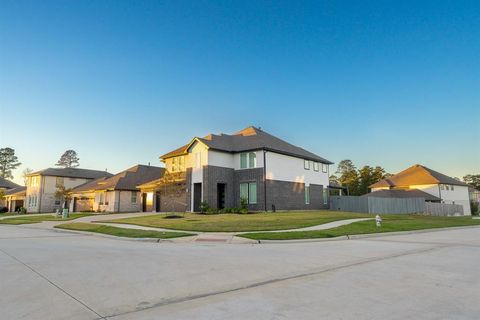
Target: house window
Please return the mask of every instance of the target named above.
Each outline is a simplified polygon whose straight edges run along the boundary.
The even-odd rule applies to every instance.
[[[241,153],[240,156],[240,167],[241,169],[254,168],[256,167],[256,153],[254,152],[250,152],[248,153]]]
[[[185,167],[185,158],[186,157],[183,156],[179,157],[178,162],[179,160],[178,170],[180,171],[184,171]]]
[[[449,189],[449,185],[445,185],[446,190],[448,191]]]
[[[305,204],[310,204],[310,188],[309,186],[305,186]]]
[[[30,179],[30,183],[31,187],[36,187],[38,185],[38,181],[37,176],[32,177]]]
[[[99,205],[103,205],[104,199],[104,194],[102,191],[99,195]]]
[[[132,204],[136,204],[137,202],[137,193],[136,191],[132,191],[131,194],[131,202]]]
[[[443,190],[445,189],[443,184],[440,184],[440,189]]]
[[[240,186],[240,199],[246,199],[247,203],[250,204],[256,204],[257,202],[257,186],[256,182],[251,182],[253,183],[241,183]]]
[[[28,198],[28,206],[31,207],[36,207],[37,201],[37,196],[35,195],[30,195]]]
[[[56,185],[57,189],[59,187],[63,187],[64,185],[64,178],[62,177],[56,177]]]
[[[329,193],[327,188],[324,188],[323,191],[323,202],[325,206],[326,204],[327,206],[328,202]]]
[[[451,187],[451,191],[454,191],[454,186],[453,185],[449,186]]]
[[[323,163],[322,164],[322,171],[323,173],[327,173],[328,169],[328,165],[327,165]]]
[[[319,171],[319,163],[318,162],[314,162],[313,165],[314,171]]]
[[[177,167],[177,158],[172,158],[171,171],[174,172],[176,171]]]
[[[201,166],[201,153],[199,152],[195,154],[195,166],[196,168],[200,168]]]
[[[59,197],[55,197],[55,203],[53,204],[58,205],[60,205],[61,201],[61,198]]]
[[[310,170],[310,161],[308,160],[304,160],[304,169],[309,170]]]

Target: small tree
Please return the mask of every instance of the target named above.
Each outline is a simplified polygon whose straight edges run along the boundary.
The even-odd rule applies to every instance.
[[[27,186],[28,180],[28,175],[33,172],[33,170],[29,168],[27,168],[23,170],[22,175],[24,181],[24,185]]]
[[[0,177],[2,178],[9,179],[13,179],[12,170],[15,170],[18,166],[22,165],[21,164],[18,160],[17,156],[15,156],[15,150],[11,148],[7,147],[5,148],[1,148],[0,151]]]
[[[57,186],[57,189],[55,193],[55,197],[63,201],[62,207],[63,209],[67,209],[67,205],[68,203],[71,199],[71,193],[72,189],[70,188],[65,188],[65,186]]]
[[[60,166],[66,168],[74,168],[79,166],[79,159],[77,154],[76,151],[72,150],[68,150],[63,153],[63,154],[59,160],[56,164],[56,166]]]
[[[464,181],[475,189],[478,190],[480,190],[480,174],[475,174],[477,175],[471,174],[469,174],[463,177],[463,179]]]

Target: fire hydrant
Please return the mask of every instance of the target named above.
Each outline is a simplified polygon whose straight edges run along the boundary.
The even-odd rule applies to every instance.
[[[382,217],[381,219],[380,215],[377,214],[375,219],[376,223],[377,228],[378,227],[381,227]]]

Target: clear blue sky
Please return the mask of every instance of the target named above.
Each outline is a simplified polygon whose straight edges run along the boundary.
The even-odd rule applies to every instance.
[[[350,158],[357,166],[380,165],[394,173],[418,162],[453,176],[480,172],[480,1],[126,1],[1,1],[0,5],[0,147],[14,147],[23,165],[15,173],[17,182],[21,182],[21,172],[26,166],[36,170],[52,166],[66,149],[74,149],[79,153],[81,166],[117,172],[138,163],[159,164],[158,156],[198,136],[210,133],[233,132],[249,125],[261,126],[264,130],[336,162]]]

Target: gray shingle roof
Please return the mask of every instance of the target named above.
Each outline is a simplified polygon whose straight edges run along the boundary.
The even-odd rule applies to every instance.
[[[95,170],[76,168],[48,168],[43,170],[37,171],[29,174],[29,176],[39,175],[46,176],[54,176],[63,177],[78,178],[93,179],[97,179],[103,177],[109,177],[113,175],[110,173],[105,171]]]
[[[369,197],[392,198],[423,198],[427,201],[441,201],[441,199],[435,196],[420,190],[416,189],[407,189],[409,190],[401,189],[388,189],[384,190],[375,191],[361,196],[364,197]]]
[[[26,194],[26,187],[24,186],[20,186],[15,188],[7,190],[5,193],[6,197],[8,195],[15,195]]]
[[[330,161],[311,152],[297,146],[291,144],[270,134],[265,132],[258,128],[251,126],[231,135],[223,134],[219,135],[211,134],[201,138],[196,138],[211,149],[221,151],[235,153],[256,150],[264,150],[320,162],[327,164],[333,164]],[[186,154],[190,145],[188,144],[159,157],[164,159],[179,155]]]
[[[78,192],[92,192],[96,190],[138,190],[137,186],[146,182],[160,178],[166,169],[160,167],[141,165],[137,165],[113,176],[106,178],[101,178],[84,184],[77,187],[72,190],[73,193]]]
[[[446,184],[462,186],[467,186],[467,184],[463,182],[443,174],[421,165],[417,164],[417,165],[412,166],[401,172],[395,175],[383,180],[369,186],[370,188],[387,187],[404,187],[412,185],[433,184]]]
[[[20,187],[19,185],[11,181],[4,178],[0,178],[0,188],[9,189]]]

